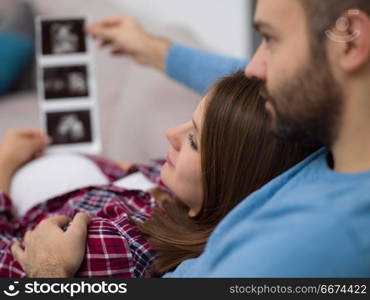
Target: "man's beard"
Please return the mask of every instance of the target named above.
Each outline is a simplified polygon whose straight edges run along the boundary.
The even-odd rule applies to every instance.
[[[335,141],[337,137],[339,128],[339,123],[342,112],[343,104],[343,97],[341,91],[330,70],[329,64],[325,55],[321,54],[313,59],[293,77],[277,85],[276,89],[269,91],[265,87],[262,92],[263,96],[271,105],[274,111],[270,113],[272,129],[275,134],[290,141],[303,143],[312,146],[331,146]]]

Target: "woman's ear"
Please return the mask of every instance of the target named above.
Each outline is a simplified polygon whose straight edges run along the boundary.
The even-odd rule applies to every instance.
[[[188,216],[191,218],[195,217],[197,214],[194,209],[190,209],[188,213]]]

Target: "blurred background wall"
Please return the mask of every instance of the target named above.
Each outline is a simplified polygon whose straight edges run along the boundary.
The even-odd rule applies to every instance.
[[[206,47],[220,53],[244,58],[251,53],[252,47],[250,42],[252,38],[252,34],[250,28],[246,25],[251,23],[251,16],[250,11],[253,0],[151,0],[114,0],[121,6],[123,10],[144,19],[151,19],[166,25],[181,27],[185,28],[193,33],[196,38],[203,42]]]

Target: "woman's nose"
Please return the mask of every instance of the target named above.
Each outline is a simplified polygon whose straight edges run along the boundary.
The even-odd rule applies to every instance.
[[[173,148],[177,151],[179,151],[181,148],[181,140],[182,133],[181,126],[176,126],[178,127],[172,127],[167,129],[165,134],[169,142]]]

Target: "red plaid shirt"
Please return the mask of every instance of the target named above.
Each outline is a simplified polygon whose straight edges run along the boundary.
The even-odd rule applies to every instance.
[[[152,210],[155,205],[155,200],[149,193],[138,190],[128,190],[110,185],[103,186],[92,186],[77,190],[49,200],[34,207],[21,218],[15,218],[12,213],[12,202],[8,196],[0,193],[0,277],[26,277],[26,274],[12,256],[10,248],[14,240],[22,241],[23,236],[28,230],[32,230],[39,222],[46,218],[57,215],[65,215],[72,218],[77,212],[85,212],[94,217],[88,228],[88,234],[86,252],[81,266],[75,277],[144,277],[153,261],[153,252],[134,224],[129,220],[128,215],[143,221],[149,218]],[[159,175],[160,166],[164,162],[156,161],[146,166],[135,166],[126,172],[110,161],[105,159],[89,156],[100,168],[111,182],[137,171],[141,172],[154,182],[161,186]]]

